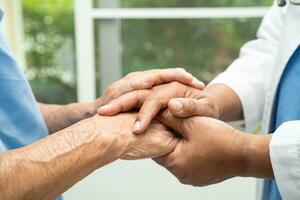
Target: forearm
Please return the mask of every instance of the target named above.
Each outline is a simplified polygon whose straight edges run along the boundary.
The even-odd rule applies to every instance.
[[[50,133],[53,133],[63,129],[79,121],[87,118],[92,116],[97,113],[96,112],[97,107],[98,109],[96,102],[91,102],[93,103],[74,103],[66,105],[62,105],[46,104],[39,103],[39,106]],[[98,100],[97,104],[100,101]]]
[[[213,84],[207,86],[204,91],[209,95],[215,105],[216,105],[218,113],[218,119],[219,119],[223,121],[232,121],[239,120],[243,119],[243,111],[241,102],[239,98],[235,92],[230,88],[227,86],[223,84]]]
[[[1,199],[54,199],[65,191],[81,179],[89,174],[96,169],[117,159],[119,155],[113,147],[112,143],[119,142],[117,137],[109,141],[107,137],[103,137],[95,132],[95,117],[85,120],[57,133],[51,135],[29,146],[1,154],[0,157],[0,193]]]

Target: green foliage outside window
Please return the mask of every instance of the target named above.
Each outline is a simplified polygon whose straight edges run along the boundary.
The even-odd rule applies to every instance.
[[[227,67],[238,55],[239,48],[247,41],[255,38],[255,33],[262,19],[224,19],[158,20],[121,20],[121,30],[123,69],[123,74],[134,71],[156,68],[187,66],[188,70],[203,80],[207,82]],[[75,58],[73,0],[23,0],[23,7],[26,44],[26,56],[28,67],[27,73],[37,99],[44,102],[55,103],[64,103],[76,101]],[[120,7],[188,7],[265,6],[270,6],[273,0],[157,0],[120,0]]]
[[[71,0],[22,0],[23,7],[24,25],[26,50],[27,74],[36,97],[40,101],[50,103],[64,103],[71,102],[76,100],[75,74],[74,59],[74,28],[73,5]]]

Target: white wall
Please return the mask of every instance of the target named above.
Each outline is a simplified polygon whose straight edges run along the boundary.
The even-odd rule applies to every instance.
[[[116,200],[120,199],[125,200],[170,200],[181,200],[185,199],[188,200],[210,199],[214,200],[218,199],[227,200],[255,200],[255,180],[251,178],[236,178],[222,183],[207,187],[200,188],[182,185],[168,172],[163,168],[154,163],[152,160],[142,160],[140,161],[118,161],[98,170],[72,188],[64,194],[65,200],[80,200],[84,199],[95,200]]]

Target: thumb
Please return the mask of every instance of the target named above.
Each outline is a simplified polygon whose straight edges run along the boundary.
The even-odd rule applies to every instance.
[[[210,117],[210,116],[212,113],[211,108],[204,99],[183,98],[182,98],[174,98],[170,100],[168,104],[168,108],[173,115],[177,117],[182,117],[201,116],[206,116]]]
[[[172,113],[168,110],[163,110],[156,118],[156,119],[167,127],[168,127],[173,130],[178,134],[187,139],[188,137],[187,133],[185,130],[185,125],[184,121],[185,119],[178,118],[172,115]]]

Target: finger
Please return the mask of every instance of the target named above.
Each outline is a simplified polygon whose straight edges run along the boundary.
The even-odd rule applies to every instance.
[[[187,133],[185,131],[184,123],[183,119],[175,117],[169,110],[163,110],[156,118],[157,120],[166,126],[170,128],[176,132],[178,134],[182,136],[182,137],[187,139],[188,137]]]
[[[172,82],[173,81],[177,81],[190,86],[194,87],[198,89],[202,89],[205,87],[204,83],[200,81],[191,74],[187,72],[186,71],[185,69],[181,68],[172,68],[168,69],[156,70],[151,71],[153,72],[155,78],[152,81],[152,86],[157,85],[164,83]]]
[[[198,89],[202,89],[205,87],[204,83],[200,81],[187,72],[182,68],[171,68],[167,69],[158,69],[135,73],[129,75],[128,78],[124,78],[121,82],[126,85],[128,86],[123,88],[120,92],[125,93],[129,90],[148,89],[153,87],[153,86],[171,82],[175,81],[194,87]]]
[[[156,87],[151,94],[147,97],[140,110],[137,116],[136,121],[134,125],[133,132],[137,134],[143,133],[147,128],[150,124],[153,118],[158,114],[160,110],[166,108],[168,104],[169,100],[175,97],[181,97],[187,92],[185,92],[189,87],[181,84],[177,82],[173,82],[168,84],[157,86]]]
[[[108,104],[101,107],[97,110],[97,113],[100,115],[112,116],[117,114],[121,112],[125,112],[131,110],[135,108],[140,108],[140,107],[145,100],[148,95],[149,95],[151,91],[149,90],[137,90],[123,95],[112,101]]]
[[[206,86],[202,82],[198,80],[189,73],[182,68],[172,68],[168,69],[159,69],[151,70],[140,72],[134,72],[127,75],[120,80],[110,85],[104,93],[103,98],[104,104],[126,93],[130,92],[134,90],[139,90],[152,88],[153,86],[174,81],[177,81],[182,83],[193,87],[198,89],[202,89]]]
[[[171,99],[168,104],[168,108],[173,115],[179,117],[184,117],[199,116],[203,116],[212,117],[212,115],[213,115],[211,106],[209,106],[208,102],[204,98],[200,99],[184,98],[173,98],[175,99]]]
[[[167,102],[164,103],[158,99],[147,98],[143,105],[142,106],[136,118],[136,121],[133,128],[133,132],[136,134],[140,134],[144,132],[148,127],[150,124],[152,120],[159,112],[162,108],[167,106]]]

